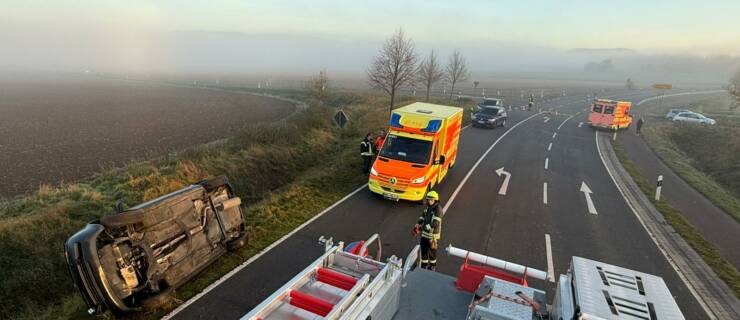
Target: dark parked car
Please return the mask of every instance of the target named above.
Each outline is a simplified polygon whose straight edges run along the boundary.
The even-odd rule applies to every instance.
[[[66,242],[65,253],[71,274],[75,284],[89,308],[88,312],[94,315],[110,308],[114,312],[136,311],[160,305],[170,299],[172,291],[187,281],[227,251],[245,245],[247,238],[239,198],[235,196],[226,177],[216,177],[124,210],[117,204],[117,213],[89,223]]]
[[[507,113],[505,108],[500,106],[492,106],[480,105],[473,109],[471,117],[471,123],[475,126],[479,126],[492,128],[505,126],[507,119]]]

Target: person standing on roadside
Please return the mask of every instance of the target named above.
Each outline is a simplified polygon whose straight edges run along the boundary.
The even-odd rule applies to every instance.
[[[640,135],[641,133],[641,129],[645,122],[643,117],[641,116],[638,120],[636,124],[636,131],[637,135]]]
[[[376,154],[380,155],[380,149],[381,151],[386,135],[386,131],[381,129],[379,134],[375,141],[375,146]]]
[[[368,175],[370,171],[370,167],[372,162],[373,152],[373,144],[371,140],[372,138],[372,133],[368,133],[362,141],[360,147],[361,156],[363,160],[363,174]]]

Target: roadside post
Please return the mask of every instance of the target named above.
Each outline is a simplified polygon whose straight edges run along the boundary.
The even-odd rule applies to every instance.
[[[655,195],[655,200],[658,201],[659,201],[661,196],[661,192],[663,181],[663,175],[658,175],[657,181],[657,185]]]

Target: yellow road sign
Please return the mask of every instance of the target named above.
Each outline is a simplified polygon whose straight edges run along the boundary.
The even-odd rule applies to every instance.
[[[672,84],[663,84],[657,83],[659,84],[653,84],[652,88],[663,90],[668,90],[672,89]]]

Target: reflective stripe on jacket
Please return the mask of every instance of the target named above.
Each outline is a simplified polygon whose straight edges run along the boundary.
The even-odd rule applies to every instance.
[[[366,139],[361,142],[360,150],[361,152],[361,156],[371,156],[373,155],[372,144],[369,140]]]
[[[421,227],[421,237],[433,240],[438,240],[441,238],[441,234],[442,218],[444,215],[443,209],[439,207],[439,201],[432,206],[425,206],[424,211],[417,222]]]

